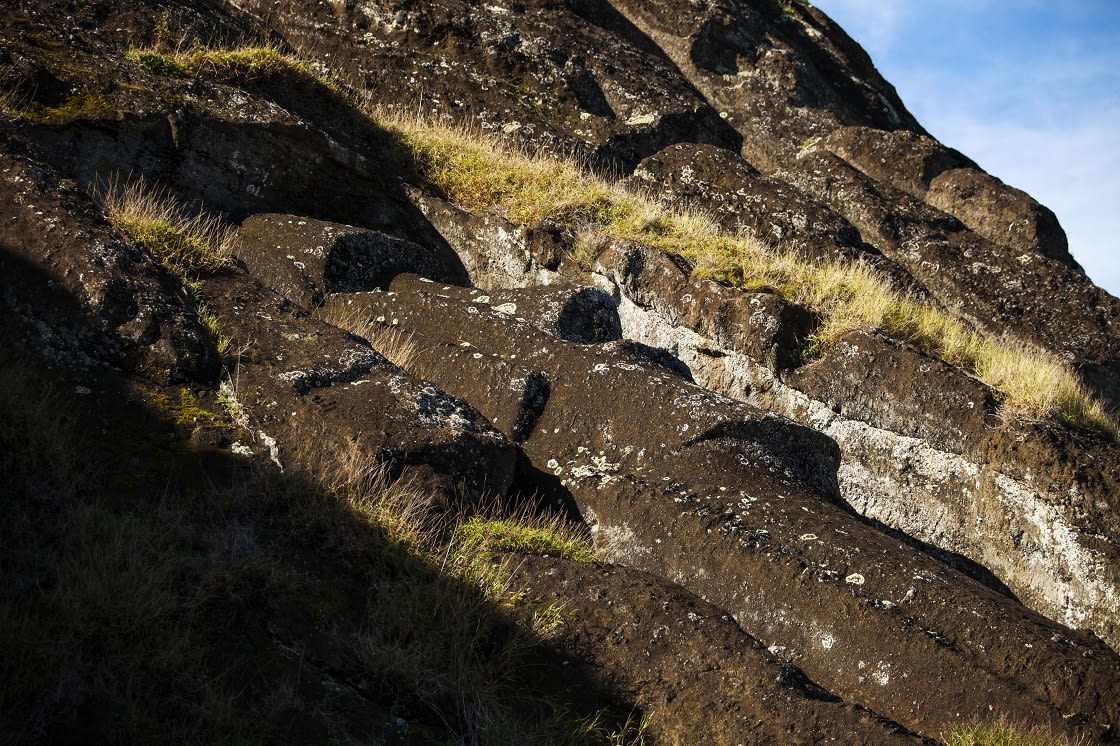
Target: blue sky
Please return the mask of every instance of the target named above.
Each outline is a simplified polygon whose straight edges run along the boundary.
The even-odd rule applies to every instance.
[[[1026,191],[1056,213],[1069,238],[1072,252],[1094,282],[1120,297],[1120,3],[1116,0],[811,0],[867,50],[882,75],[894,85],[908,108],[935,138],[959,150],[1006,183]]]

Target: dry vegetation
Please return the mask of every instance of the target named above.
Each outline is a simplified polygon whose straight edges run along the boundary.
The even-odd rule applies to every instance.
[[[589,559],[587,538],[559,521],[493,509],[459,520],[433,507],[429,494],[388,476],[383,466],[352,443],[318,444],[283,475],[263,464],[230,461],[230,476],[192,483],[177,476],[195,470],[192,451],[137,431],[130,416],[94,421],[67,390],[28,374],[25,364],[0,363],[0,510],[0,656],[6,672],[0,684],[0,709],[15,740],[48,741],[62,736],[57,725],[79,716],[84,739],[143,743],[260,743],[289,738],[293,712],[322,724],[333,743],[364,742],[353,733],[353,682],[389,724],[393,706],[406,713],[414,737],[461,744],[640,744],[646,723],[614,711],[576,713],[556,691],[538,689],[525,658],[534,646],[563,626],[563,609],[538,604],[510,584],[510,550]],[[341,661],[331,673],[343,686],[308,693],[317,649],[326,647]],[[288,661],[273,641],[297,651]],[[81,714],[92,704],[104,717]],[[111,433],[93,442],[83,433]]]
[[[433,509],[428,495],[388,478],[382,465],[351,443],[325,446],[301,460],[301,477],[259,474],[252,495],[239,496],[251,508],[230,542],[255,546],[255,525],[280,510],[301,535],[318,536],[329,556],[344,564],[341,573],[359,568],[372,599],[351,650],[364,671],[377,672],[382,690],[404,692],[440,720],[456,742],[552,742],[557,730],[572,743],[610,743],[610,738],[635,729],[622,720],[616,730],[605,729],[593,713],[583,718],[567,716],[561,704],[533,700],[512,690],[526,651],[538,638],[554,633],[562,618],[558,608],[536,608],[508,583],[507,552],[544,553],[585,562],[592,557],[589,540],[561,520],[495,508],[457,523],[449,515]],[[166,192],[135,181],[111,185],[99,195],[110,222],[131,236],[197,293],[193,277],[227,264],[233,235],[217,221],[189,213]],[[139,572],[152,572],[141,589],[138,578],[125,579],[129,598],[152,595],[152,615],[134,618],[132,609],[117,610],[127,618],[112,622],[134,634],[159,623],[159,614],[181,617],[183,604],[207,606],[209,599],[182,599],[162,585],[170,582],[163,565],[180,560],[157,553],[149,559],[141,551]],[[252,551],[253,561],[206,582],[206,596],[218,598],[245,583],[242,568],[268,593],[294,592],[286,567]],[[329,319],[362,335],[390,360],[408,366],[416,346],[401,330],[349,317]],[[546,735],[520,721],[510,703],[552,713]],[[195,712],[187,730],[209,732],[217,712]],[[219,337],[219,322],[196,297],[201,320]],[[244,419],[234,389],[226,393],[231,420]],[[199,495],[192,501],[197,509],[229,496]],[[129,518],[130,531],[142,537],[149,528],[142,520]],[[243,726],[254,732],[271,727],[267,721],[248,718]],[[237,710],[235,703],[222,704],[222,692],[207,694],[219,709]],[[83,562],[99,574],[98,566],[81,557],[66,573],[78,573]],[[173,651],[188,642],[176,639],[159,643]],[[110,527],[118,517],[98,515],[98,522]],[[152,536],[151,548],[168,547],[168,542]],[[95,540],[112,547],[111,537],[98,535]],[[112,666],[132,666],[130,659],[112,661]]]
[[[350,332],[367,340],[374,349],[400,368],[411,371],[419,377],[424,377],[423,365],[418,365],[419,344],[413,335],[406,331],[386,323],[380,322],[354,309],[333,306],[317,309],[315,313],[320,320]]]
[[[971,725],[955,728],[945,740],[946,746],[1080,746],[1062,738],[1056,737],[1042,729],[1020,726],[1001,721],[996,723]]]
[[[215,218],[202,214],[192,214],[166,190],[154,187],[141,178],[122,183],[114,180],[95,191],[110,223],[142,245],[167,269],[179,278],[192,301],[200,322],[213,341],[219,355],[224,357],[229,352],[230,338],[222,331],[220,319],[205,304],[195,278],[202,273],[216,270],[227,265],[235,244],[234,231]]]
[[[215,270],[227,264],[234,245],[234,232],[215,218],[189,212],[165,189],[152,186],[142,179],[136,179],[126,182],[114,181],[97,190],[97,195],[111,224],[128,234],[144,246],[167,268],[179,276],[190,277],[204,271]]]
[[[370,116],[398,132],[426,177],[457,203],[473,211],[498,210],[519,225],[532,225],[546,217],[566,221],[578,231],[574,257],[588,266],[610,240],[633,240],[677,254],[693,263],[697,274],[749,289],[765,289],[819,312],[823,320],[811,343],[825,350],[846,332],[856,329],[877,329],[974,374],[1002,395],[1005,415],[1039,419],[1056,414],[1071,424],[1120,436],[1117,424],[1066,365],[1054,355],[1021,340],[989,338],[938,308],[900,292],[870,267],[856,263],[809,261],[791,252],[780,252],[749,236],[722,232],[708,216],[691,210],[675,210],[556,158],[527,156],[475,133],[375,111]]]
[[[896,290],[884,277],[863,264],[810,261],[790,252],[779,251],[750,236],[721,231],[710,217],[694,210],[669,208],[652,198],[595,175],[567,160],[524,154],[482,134],[401,115],[355,101],[373,121],[396,132],[425,177],[462,207],[477,211],[497,210],[515,223],[529,227],[548,217],[569,224],[578,235],[572,257],[589,267],[610,240],[631,240],[666,250],[690,260],[698,274],[749,289],[767,290],[818,312],[823,320],[810,343],[815,350],[826,351],[844,332],[873,328],[966,370],[997,391],[1005,416],[1035,419],[1057,416],[1075,426],[1101,431],[1120,440],[1120,424],[1088,391],[1068,365],[1051,353],[1019,339],[988,337],[937,307]],[[271,47],[228,50],[192,49],[186,52],[130,51],[129,56],[151,72],[166,75],[212,75],[238,79],[284,68],[316,79],[339,90],[327,77],[313,74],[307,62]]]

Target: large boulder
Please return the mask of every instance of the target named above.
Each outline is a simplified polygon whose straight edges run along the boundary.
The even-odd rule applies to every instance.
[[[298,216],[278,214],[256,214],[244,220],[238,231],[238,256],[254,276],[298,305],[309,309],[319,305],[326,293],[369,290],[387,286],[395,276],[403,272],[410,272],[444,281],[465,281],[466,274],[455,256],[448,251],[443,255],[423,246],[378,232]]]
[[[502,496],[511,483],[516,455],[508,440],[468,403],[409,375],[387,361],[362,339],[310,318],[288,300],[244,274],[230,271],[205,280],[202,288],[212,308],[219,315],[237,357],[229,386],[259,447],[268,449],[278,465],[315,460],[316,452],[328,443],[356,442],[363,452],[383,458],[395,475],[406,475],[429,489],[437,501],[449,502],[462,492],[473,498]]]
[[[655,575],[616,565],[584,565],[543,557],[517,557],[515,578],[538,602],[560,608],[561,623],[553,645],[577,662],[589,665],[596,678],[622,702],[631,702],[649,718],[647,734],[659,743],[723,745],[741,743],[817,744],[828,741],[895,744],[926,742],[901,727],[820,687],[795,666],[784,661],[740,628],[724,610]]]

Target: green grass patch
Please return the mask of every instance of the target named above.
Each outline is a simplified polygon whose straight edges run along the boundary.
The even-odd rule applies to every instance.
[[[249,83],[284,71],[293,70],[311,76],[311,70],[308,64],[273,47],[261,46],[230,49],[213,49],[202,47],[194,47],[184,50],[166,52],[153,49],[129,49],[125,56],[151,74],[167,77],[211,77],[228,82]]]
[[[978,724],[956,727],[945,741],[946,746],[1076,746],[1066,739],[1056,737],[1040,729],[1019,727],[1005,722],[987,724]]]
[[[149,394],[148,401],[151,405],[165,416],[171,424],[180,426],[222,428],[228,428],[232,426],[225,415],[208,410],[201,406],[192,392],[185,387],[181,387],[177,398],[160,391],[154,391]]]
[[[489,518],[473,516],[457,528],[458,538],[472,550],[486,553],[497,552],[507,552],[558,557],[579,562],[593,562],[594,553],[588,540],[573,530],[553,520],[531,522],[508,518]]]

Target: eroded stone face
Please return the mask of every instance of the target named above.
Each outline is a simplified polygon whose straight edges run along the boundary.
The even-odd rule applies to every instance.
[[[951,367],[872,333],[853,334],[808,366],[801,353],[814,315],[776,297],[693,279],[688,264],[641,245],[611,245],[589,274],[565,260],[574,228],[557,223],[521,227],[494,213],[473,215],[450,203],[396,156],[399,144],[330,89],[294,75],[248,81],[174,80],[142,72],[118,50],[152,34],[159,7],[94,1],[69,8],[27,0],[0,59],[40,104],[80,88],[111,108],[35,125],[3,117],[4,250],[14,279],[3,290],[5,334],[62,365],[159,365],[194,385],[214,387],[218,359],[178,285],[135,246],[108,230],[78,189],[112,173],[138,173],[170,185],[183,202],[241,221],[245,238],[263,226],[256,249],[283,246],[276,264],[244,254],[250,274],[234,269],[203,278],[202,291],[234,339],[236,384],[255,442],[280,467],[330,440],[353,442],[424,486],[444,511],[462,497],[542,497],[580,513],[604,558],[655,573],[532,560],[521,566],[536,592],[579,605],[565,648],[644,703],[677,697],[685,715],[664,722],[665,736],[695,742],[696,723],[720,723],[737,743],[747,713],[786,740],[793,722],[806,742],[853,732],[868,740],[911,737],[883,718],[936,738],[960,721],[1002,715],[1097,739],[1118,727],[1119,658],[1091,634],[1072,631],[1026,608],[1117,642],[1116,445],[1059,426],[996,423],[993,392]],[[1077,274],[1044,210],[927,137],[860,49],[818,11],[802,3],[522,3],[249,1],[223,10],[197,3],[179,9],[192,36],[238,40],[275,32],[322,55],[383,104],[448,121],[466,119],[525,146],[586,155],[594,168],[620,173],[812,257],[863,257],[901,286],[952,307],[989,330],[1018,332],[1074,361],[1103,394],[1116,391],[1116,302]],[[365,341],[307,317],[307,308],[322,301],[358,308],[416,336],[421,349],[408,371],[393,366]],[[66,45],[91,74],[80,79],[33,57]],[[52,43],[31,44],[27,24]]]

